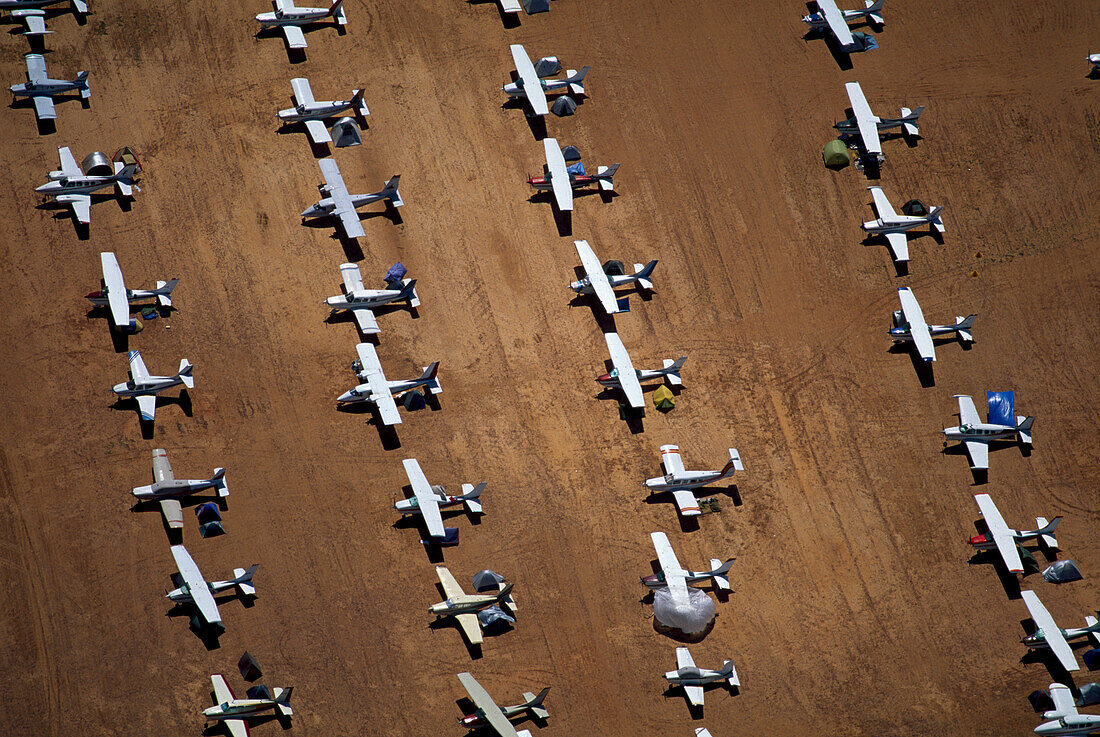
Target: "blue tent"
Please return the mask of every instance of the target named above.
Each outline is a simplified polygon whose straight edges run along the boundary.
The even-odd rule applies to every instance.
[[[585,175],[585,170],[582,162],[578,162],[567,167],[567,173],[574,175],[578,175],[582,176]]]
[[[398,262],[389,268],[383,280],[388,284],[392,284],[395,282],[400,282],[408,272],[401,262]]]
[[[1016,426],[1014,406],[1014,391],[1008,391],[996,392],[987,390],[988,412],[988,422],[992,424],[998,424],[1012,427]]]

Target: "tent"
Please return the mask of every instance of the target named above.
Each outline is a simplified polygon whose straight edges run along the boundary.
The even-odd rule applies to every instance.
[[[217,521],[221,520],[221,516],[220,511],[216,502],[206,502],[195,507],[195,513],[200,524],[206,523],[212,521]]]
[[[1081,580],[1083,576],[1073,560],[1060,560],[1055,562],[1045,569],[1042,573],[1044,580],[1051,583],[1064,583]]]
[[[408,391],[403,398],[403,404],[406,410],[413,411],[423,409],[426,404],[426,401],[424,395],[416,391]]]
[[[654,393],[652,399],[656,409],[666,412],[674,408],[675,404],[675,398],[673,392],[665,385],[661,385]]]
[[[1100,684],[1094,683],[1086,684],[1080,688],[1081,697],[1076,700],[1078,706],[1085,707],[1100,703]]]
[[[1027,697],[1033,709],[1037,713],[1054,709],[1054,704],[1052,699],[1046,690],[1035,690]]]
[[[357,123],[353,117],[342,117],[333,124],[331,128],[331,135],[336,147],[340,148],[360,145],[362,143],[361,132]]]
[[[564,95],[557,98],[551,106],[550,109],[552,113],[559,117],[569,116],[574,114],[577,109],[577,102],[567,95]]]
[[[868,51],[877,49],[878,45],[876,39],[872,35],[865,32],[853,32],[852,35],[857,47],[854,51]]]
[[[250,653],[246,651],[241,657],[238,662],[238,668],[243,678],[248,681],[252,682],[262,677],[262,672],[258,663]]]
[[[489,569],[486,569],[479,572],[472,577],[472,581],[475,591],[480,592],[491,591],[499,588],[500,584],[504,583],[504,577]]]
[[[389,268],[384,277],[384,280],[387,286],[396,285],[392,288],[398,288],[395,286],[402,281],[408,271],[401,262],[397,262]]]
[[[850,160],[847,146],[841,139],[837,138],[832,140],[826,144],[822,152],[823,161],[826,166],[840,168],[849,164]]]
[[[1082,654],[1082,659],[1086,666],[1090,671],[1100,668],[1100,648],[1094,648],[1086,651]]]

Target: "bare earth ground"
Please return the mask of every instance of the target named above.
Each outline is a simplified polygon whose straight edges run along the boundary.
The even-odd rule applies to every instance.
[[[880,47],[843,72],[820,40],[803,41],[799,3],[560,2],[508,29],[491,3],[348,1],[349,32],[311,31],[306,61],[292,65],[280,38],[253,38],[263,3],[99,3],[83,29],[68,15],[51,20],[49,67],[56,77],[91,69],[92,105],[60,104],[57,133],[39,137],[30,109],[3,109],[1,406],[7,425],[0,468],[0,684],[8,734],[200,734],[211,672],[231,673],[243,649],[257,655],[271,685],[295,685],[293,735],[460,735],[457,672],[469,669],[503,703],[550,684],[548,735],[688,734],[699,724],[723,735],[1026,735],[1037,722],[1024,697],[1051,681],[1043,662],[1021,662],[1023,603],[1008,597],[991,565],[968,565],[975,491],[990,491],[1011,525],[1064,513],[1059,539],[1087,579],[1061,588],[1027,579],[1065,627],[1100,605],[1093,581],[1100,572],[1097,359],[1100,82],[1086,79],[1084,58],[1100,24],[1096,3],[888,3]],[[572,229],[604,258],[659,259],[656,296],[616,322],[638,366],[686,353],[685,391],[669,416],[650,411],[639,434],[619,420],[614,402],[594,399],[606,351],[591,309],[568,306],[576,255],[545,202],[530,202],[524,176],[540,170],[541,148],[518,110],[500,110],[513,42],[576,67],[590,63],[589,98],[573,118],[548,120],[549,134],[579,146],[589,165],[622,161],[616,199],[579,198]],[[488,566],[515,580],[520,622],[473,661],[454,628],[428,629],[436,576],[414,530],[393,527],[404,457],[417,457],[433,483],[489,482],[482,525],[459,521],[463,543],[444,557],[460,580]],[[207,650],[162,598],[174,566],[157,512],[130,513],[129,488],[149,480],[151,448],[165,447],[181,477],[229,466],[228,536],[201,541],[191,520],[183,538],[209,579],[259,561],[257,605],[224,604],[221,649]],[[423,301],[418,320],[401,310],[383,317],[379,356],[393,379],[441,358],[441,409],[406,414],[396,443],[332,400],[351,385],[356,332],[350,323],[324,325],[321,300],[339,289],[338,264],[351,256],[372,283],[397,259],[417,278]],[[651,570],[650,530],[666,530],[686,566],[734,554],[733,589],[711,634],[691,649],[702,666],[734,658],[744,686],[739,697],[710,692],[702,721],[692,721],[682,696],[662,696],[676,643],[656,633],[636,577]],[[883,246],[862,246],[858,224],[873,214],[860,172],[824,170],[818,154],[847,104],[842,84],[856,78],[880,115],[926,103],[919,146],[888,141],[882,183],[897,206],[912,196],[947,206],[945,240],[912,240],[912,275],[898,278]],[[363,146],[334,153],[352,191],[375,191],[391,173],[403,174],[401,218],[367,217],[361,254],[298,220],[321,178],[304,133],[276,134],[274,111],[287,106],[292,76],[308,76],[321,100],[364,86],[372,113]],[[82,295],[98,285],[98,251],[115,250],[131,286],[179,275],[178,312],[131,339],[154,373],[169,373],[185,355],[197,365],[192,414],[162,403],[153,439],[141,438],[135,411],[114,409],[108,388],[126,375],[104,319],[86,319]],[[110,200],[93,205],[90,238],[79,239],[69,218],[34,206],[59,144],[76,154],[134,146],[146,171],[131,212]],[[1015,388],[1019,412],[1038,415],[1032,456],[1011,448],[993,453],[988,485],[974,489],[964,456],[942,455],[939,428],[952,423],[953,394]],[[746,462],[736,490],[745,502],[682,532],[671,503],[647,504],[639,481],[658,472],[658,445],[681,443],[688,468],[714,468],[734,445]],[[886,332],[898,285],[912,285],[931,321],[977,311],[975,348],[940,347],[934,386],[922,388],[908,357],[890,352]],[[3,38],[2,80],[21,80],[24,39]]]

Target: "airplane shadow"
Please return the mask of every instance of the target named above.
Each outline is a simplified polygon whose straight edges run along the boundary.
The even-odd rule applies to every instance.
[[[699,720],[703,718],[704,709],[703,705],[696,706],[691,704],[687,699],[687,695],[682,686],[678,685],[671,685],[661,694],[666,698],[679,697],[683,697],[688,708],[692,720]],[[718,690],[728,690],[730,694],[731,698],[739,695],[740,691],[738,687],[723,683],[712,683],[703,685],[704,698],[707,692]]]
[[[523,112],[525,120],[533,136],[535,141],[541,141],[548,136],[545,116],[528,114],[528,110],[524,101],[518,98],[510,98],[501,105],[501,109],[507,111],[519,110]],[[517,76],[514,70],[511,75],[513,83],[516,80]]]
[[[513,14],[505,13],[497,0],[466,0],[467,5],[477,5],[490,4],[494,6],[497,11],[503,26],[506,29],[512,29],[520,27],[520,13]]]
[[[1021,598],[1021,582],[1017,575],[1009,571],[996,551],[977,551],[968,560],[968,565],[992,565],[1006,595],[1009,600],[1017,600]],[[1029,572],[1025,572],[1025,577]]]
[[[308,136],[307,129],[303,122],[297,121],[282,124],[275,132],[279,135],[283,135],[306,134],[306,140],[310,147],[312,155],[316,159],[324,158],[331,155],[331,149],[329,143],[325,142],[316,143]]]
[[[187,602],[173,602],[171,607],[166,611],[166,616],[173,619],[178,618],[187,618],[189,622],[189,629],[193,635],[199,639],[209,652],[220,648],[220,637],[223,632],[220,628],[206,626],[202,621],[197,607]]]
[[[626,405],[619,389],[604,386],[594,397],[600,401],[615,401],[618,405],[621,417],[632,434],[640,434],[644,432],[644,420],[646,412],[645,408],[633,408]],[[643,386],[643,393],[648,388]],[[654,386],[649,390],[655,390]]]
[[[854,66],[850,53],[843,50],[839,45],[835,38],[832,34],[818,29],[811,29],[802,36],[803,42],[809,42],[820,39],[826,46],[830,54],[841,71],[850,71]]]
[[[922,388],[930,388],[935,386],[934,362],[925,362],[920,356],[916,349],[905,343],[895,342],[886,350],[890,353],[895,355],[904,353],[908,356],[912,364],[915,373]]]
[[[307,58],[305,49],[291,49],[289,43],[279,27],[269,27],[260,29],[253,37],[258,40],[267,39],[277,37],[281,39],[287,54],[289,64],[302,64]],[[323,21],[299,26],[305,35],[327,28],[334,28],[340,36],[346,35],[346,27],[334,21]]]
[[[367,415],[366,423],[375,426],[384,450],[393,450],[403,447],[395,426],[389,426],[382,423],[375,406],[369,403],[357,403],[355,404],[337,404],[337,411],[348,414]]]

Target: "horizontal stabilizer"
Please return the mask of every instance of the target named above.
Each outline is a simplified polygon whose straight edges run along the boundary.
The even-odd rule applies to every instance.
[[[729,455],[729,462],[735,471],[743,471],[744,469],[739,453],[735,448],[728,449]]]
[[[530,730],[518,730],[516,733],[518,737],[532,737]]]
[[[665,378],[670,385],[675,386],[682,386],[682,379],[679,372],[686,360],[686,356],[683,356],[675,361],[668,359],[663,359],[663,367],[666,371]]]
[[[1058,543],[1056,538],[1053,533],[1063,518],[1058,515],[1051,523],[1044,517],[1036,517],[1038,539],[1041,544],[1049,549],[1058,549]]]
[[[215,483],[215,487],[218,497],[223,498],[227,497],[229,495],[227,482],[225,480],[225,475],[226,469],[223,467],[219,467],[215,469],[212,479]]]
[[[960,316],[956,316],[957,335],[960,342],[967,343],[972,343],[974,340],[971,330],[970,330],[977,315],[972,314],[966,317]]]
[[[181,360],[177,376],[187,389],[191,389],[194,387],[193,368],[188,359],[185,358]]]
[[[75,12],[81,14],[88,14],[88,6],[85,0],[72,0],[72,5]]]
[[[120,196],[129,197],[133,195],[133,186],[127,182],[121,181],[115,181],[116,188]]]
[[[713,575],[712,578],[717,588],[727,591],[731,589],[727,575],[724,573]],[[712,571],[716,571],[722,568],[722,562],[717,559],[711,559],[710,563]],[[729,568],[728,565],[725,567],[727,572]]]
[[[613,177],[621,164],[616,163],[609,167],[601,166],[597,167],[597,173],[599,188],[603,191],[614,191]]]
[[[1090,643],[1095,647],[1100,647],[1100,633],[1094,630],[1089,632],[1087,636]],[[1097,625],[1098,621],[1096,617],[1091,615],[1085,617],[1086,627],[1093,627]]]

